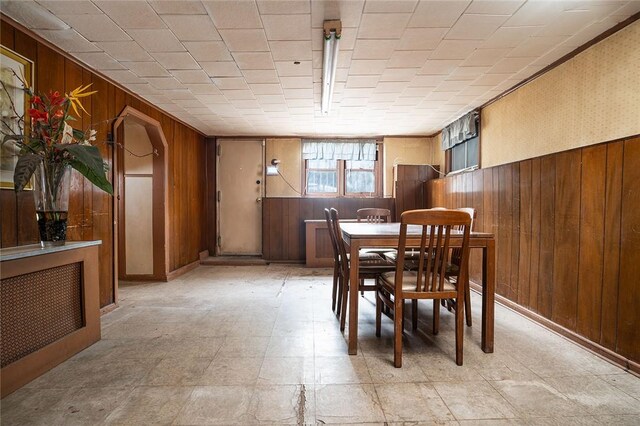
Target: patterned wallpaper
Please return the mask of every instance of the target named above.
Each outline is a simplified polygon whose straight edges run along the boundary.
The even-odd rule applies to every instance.
[[[640,21],[637,21],[500,100],[483,109],[481,123],[482,138],[481,163],[484,168],[629,136],[640,134]]]

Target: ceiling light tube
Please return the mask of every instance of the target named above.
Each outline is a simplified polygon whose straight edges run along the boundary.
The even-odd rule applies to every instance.
[[[324,45],[323,62],[322,85],[321,112],[325,115],[329,113],[332,101],[337,65],[339,46],[339,42],[341,35],[341,22],[338,20],[324,21]]]

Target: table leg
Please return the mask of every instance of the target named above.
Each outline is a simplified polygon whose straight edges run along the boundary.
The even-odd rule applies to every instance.
[[[358,305],[359,299],[358,295],[359,257],[359,244],[352,241],[350,248],[350,267],[349,290],[349,325],[348,348],[349,355],[357,355],[357,342],[358,320]]]
[[[483,248],[483,261],[482,284],[483,288],[482,295],[482,331],[481,346],[483,351],[487,353],[494,353],[494,316],[495,282],[495,242],[493,239],[488,241],[486,247]]]

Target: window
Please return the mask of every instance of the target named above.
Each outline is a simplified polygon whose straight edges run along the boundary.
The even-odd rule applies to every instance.
[[[379,160],[372,161],[362,160],[304,160],[304,193],[308,196],[340,196],[355,197],[380,196],[382,190],[381,165]]]
[[[469,168],[474,166],[478,166],[479,162],[478,142],[479,138],[477,136],[452,147],[448,152],[450,156],[450,166],[448,172],[453,172]]]

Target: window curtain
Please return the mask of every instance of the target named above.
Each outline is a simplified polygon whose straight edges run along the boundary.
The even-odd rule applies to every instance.
[[[376,157],[376,144],[375,140],[351,140],[347,141],[325,140],[302,140],[302,151],[303,159],[308,160],[330,160],[375,161]]]
[[[442,150],[444,151],[453,147],[467,140],[477,136],[478,132],[477,125],[478,112],[473,111],[458,119],[443,129],[441,138],[442,144]]]

